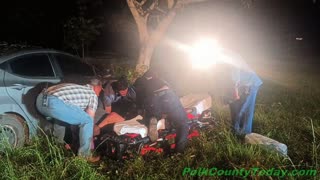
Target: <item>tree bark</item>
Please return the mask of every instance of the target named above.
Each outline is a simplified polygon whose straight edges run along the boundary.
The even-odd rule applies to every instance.
[[[152,57],[154,50],[159,43],[160,41],[163,37],[166,31],[173,20],[176,14],[175,11],[172,11],[159,23],[157,27],[153,32],[149,32],[149,35],[147,39],[141,43],[141,45],[138,59],[136,69],[138,72],[142,72],[142,73],[147,70],[150,66]]]
[[[144,63],[146,59],[151,59],[153,51],[153,48],[149,47],[147,41],[148,43],[149,36],[147,24],[148,15],[147,15],[144,17],[140,15],[134,3],[134,0],[127,0],[127,3],[132,14],[136,23],[138,30],[140,43],[140,47],[139,56],[136,64],[136,71],[140,74],[141,74],[147,70],[148,68],[143,65],[143,61]]]
[[[134,4],[135,0],[127,0],[127,3],[134,18],[138,28],[140,43],[140,49],[136,67],[136,71],[140,74],[144,73],[150,66],[151,61],[154,50],[159,42],[163,37],[166,31],[176,15],[176,11],[181,8],[184,4],[188,4],[194,1],[192,0],[178,0],[175,4],[173,0],[167,0],[170,11],[163,18],[159,23],[155,30],[151,32],[148,31],[148,27],[147,22],[149,14],[144,15],[146,16],[141,16],[137,8]],[[199,1],[204,1],[202,0],[196,0]]]

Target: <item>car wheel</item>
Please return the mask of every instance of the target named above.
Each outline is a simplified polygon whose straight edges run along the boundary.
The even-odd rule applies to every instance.
[[[28,138],[28,130],[27,126],[25,122],[20,116],[13,114],[5,114],[0,116],[0,141],[6,140],[4,141],[8,142],[11,146],[12,147],[22,147],[25,143]],[[2,141],[1,144],[3,143]]]

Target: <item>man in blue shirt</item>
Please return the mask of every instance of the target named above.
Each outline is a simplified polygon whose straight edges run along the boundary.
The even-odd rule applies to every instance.
[[[232,125],[234,130],[236,134],[248,134],[252,132],[252,126],[254,114],[255,104],[257,94],[260,87],[263,83],[257,74],[243,61],[242,57],[232,52],[224,50],[226,51],[223,51],[224,57],[220,60],[229,67],[229,72],[231,71],[233,102],[229,104],[231,113],[232,121]]]
[[[134,107],[130,107],[135,105],[136,97],[136,93],[134,89],[130,86],[126,77],[121,77],[116,81],[112,81],[106,84],[103,88],[103,90],[99,97],[102,101],[104,107],[107,113],[114,112],[115,112],[127,119],[130,119],[134,117],[129,117],[130,110],[135,109]]]
[[[110,81],[104,84],[99,96],[99,101],[98,108],[99,110],[103,109],[105,113],[109,115],[105,118],[95,127],[95,131],[99,132],[99,130],[108,124],[113,123],[118,121],[122,121],[125,119],[129,119],[134,118],[137,114],[135,105],[136,95],[135,91],[129,84],[125,77],[121,77],[116,81]],[[98,117],[97,121],[100,121],[105,115]]]

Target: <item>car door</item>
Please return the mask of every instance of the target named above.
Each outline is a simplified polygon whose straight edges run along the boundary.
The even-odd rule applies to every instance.
[[[78,58],[74,56],[66,54],[60,53],[53,53],[51,54],[60,68],[58,73],[64,74],[63,75],[63,82],[73,83],[80,84],[85,84],[89,83],[91,79],[95,78],[95,74],[93,70],[93,67],[85,63]]]
[[[57,76],[50,59],[47,53],[33,53],[19,56],[7,61],[7,70],[5,74],[4,81],[6,88],[7,92],[12,99],[19,105],[26,115],[31,123],[35,125],[33,128],[36,128],[41,117],[35,108],[35,104],[36,98],[43,88],[51,84],[56,84],[62,80]]]
[[[17,112],[21,111],[20,107],[17,107],[15,101],[14,103],[13,99],[8,96],[4,82],[5,72],[6,65],[7,64],[3,63],[1,64],[0,65],[0,114],[4,114],[6,112],[10,111],[12,109],[16,109],[16,113]]]

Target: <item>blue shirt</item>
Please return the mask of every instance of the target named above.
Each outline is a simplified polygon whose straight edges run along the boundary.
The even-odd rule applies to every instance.
[[[257,87],[263,84],[262,80],[259,77],[255,72],[251,71],[238,69],[234,69],[232,73],[232,79],[235,84],[239,86],[249,86],[249,87],[253,86]]]
[[[124,100],[134,102],[136,99],[136,93],[132,87],[128,87],[128,91],[126,96],[122,96],[113,91],[111,84],[113,82],[111,82],[104,87],[104,91],[101,91],[99,98],[101,99],[103,104],[104,108],[109,107],[113,104],[111,103],[119,102],[117,101]]]
[[[243,59],[240,55],[237,54],[227,50],[224,50],[223,53],[225,55],[222,61],[232,66],[232,79],[235,85],[236,84],[238,86],[250,86],[248,87],[255,86],[257,87],[263,84],[262,80],[259,77],[248,65]]]

